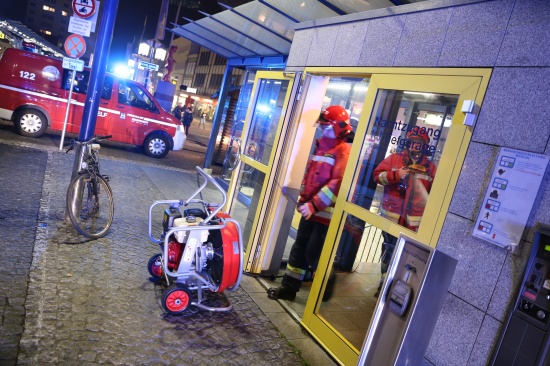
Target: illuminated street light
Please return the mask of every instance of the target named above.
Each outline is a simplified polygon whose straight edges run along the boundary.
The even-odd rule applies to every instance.
[[[168,52],[162,48],[162,44],[156,40],[148,40],[139,44],[138,51],[138,55],[144,56],[149,58],[149,63],[153,63],[153,59],[155,60],[164,61]],[[149,89],[151,87],[150,82],[153,81],[148,68],[145,73],[145,79],[144,83],[145,87]]]
[[[138,54],[144,56],[149,56],[150,48],[149,44],[144,42],[140,44],[138,50]]]
[[[164,61],[167,53],[165,49],[161,48],[157,48],[155,51],[155,56],[153,57],[157,60]]]

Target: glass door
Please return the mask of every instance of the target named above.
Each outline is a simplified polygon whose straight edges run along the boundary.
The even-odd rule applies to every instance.
[[[465,100],[473,100],[480,106],[490,73],[486,70],[457,70],[455,75],[424,75],[416,69],[411,75],[373,74],[360,118],[355,139],[329,229],[318,268],[304,312],[303,323],[343,364],[350,365],[356,362],[378,300],[377,290],[384,279],[397,237],[402,233],[428,245],[436,245],[471,135],[471,128],[463,124],[464,116],[459,110]],[[330,271],[336,272],[336,280],[331,297],[322,301]],[[428,73],[444,73],[450,70],[421,70]]]
[[[241,224],[243,232],[243,243],[246,254],[245,261],[245,271],[259,273],[260,269],[254,264],[256,259],[261,253],[260,239],[262,230],[257,230],[258,223],[268,211],[269,205],[270,189],[273,184],[278,160],[284,145],[282,130],[288,127],[290,117],[289,108],[289,102],[291,95],[295,94],[299,83],[295,81],[295,74],[278,72],[261,71],[257,72],[245,122],[242,126],[242,133],[239,139],[234,139],[232,148],[234,160],[232,164],[230,185],[228,191],[228,213]]]

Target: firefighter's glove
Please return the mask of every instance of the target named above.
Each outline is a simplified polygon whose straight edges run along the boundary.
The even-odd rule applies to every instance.
[[[307,202],[298,206],[298,208],[297,208],[301,215],[307,220],[309,220],[314,213],[316,212],[313,205],[309,202]]]

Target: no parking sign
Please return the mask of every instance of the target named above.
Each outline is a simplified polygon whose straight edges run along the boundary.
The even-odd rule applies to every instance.
[[[86,49],[86,43],[84,39],[81,35],[74,34],[69,35],[64,44],[65,51],[69,57],[80,58],[85,53]]]

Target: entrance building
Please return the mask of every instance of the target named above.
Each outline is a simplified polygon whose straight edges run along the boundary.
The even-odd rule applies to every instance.
[[[342,105],[348,112],[356,135],[341,186],[319,264],[310,283],[305,283],[296,300],[285,304],[307,330],[342,365],[356,365],[378,300],[374,295],[380,280],[383,243],[402,234],[445,253],[459,261],[441,311],[425,357],[427,365],[480,365],[488,363],[513,297],[538,224],[550,224],[547,207],[550,202],[549,174],[546,170],[534,205],[514,207],[531,212],[520,240],[503,247],[473,236],[495,161],[502,147],[530,153],[550,155],[550,132],[548,94],[550,75],[550,49],[539,46],[550,42],[550,33],[546,31],[550,6],[546,1],[493,0],[489,1],[460,0],[451,2],[431,1],[304,22],[296,26],[285,66],[276,70],[251,66],[241,89],[221,180],[228,186],[228,210],[243,226],[246,272],[270,277],[278,275],[292,244],[298,220],[295,207],[306,165],[318,133],[315,123],[322,109],[330,105]],[[432,170],[414,172],[421,179],[399,189],[422,193],[423,210],[410,213],[410,195],[403,193],[399,216],[386,205],[388,190],[379,178],[381,163],[390,156],[405,152],[408,132],[421,130],[429,137],[422,149]],[[330,271],[335,270],[337,279],[332,299],[322,302]],[[219,103],[215,120],[221,121],[224,107]],[[277,284],[267,278],[266,286]],[[228,68],[239,61],[234,57]]]

